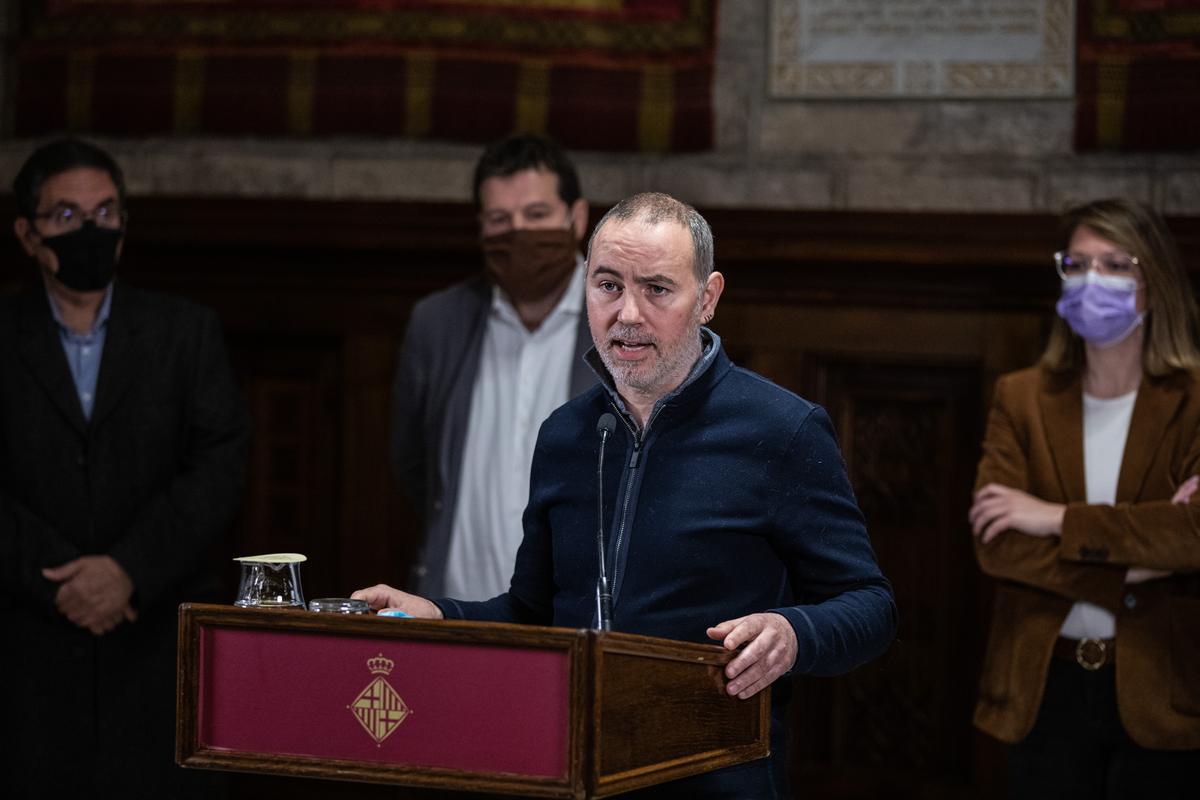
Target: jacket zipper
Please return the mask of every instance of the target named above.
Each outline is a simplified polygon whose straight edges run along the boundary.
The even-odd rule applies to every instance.
[[[627,515],[631,497],[631,491],[636,471],[639,467],[639,457],[645,434],[663,406],[655,408],[640,434],[630,425],[624,414],[610,402],[614,409],[633,437],[634,445],[628,465],[629,475],[626,487],[621,519],[615,546],[613,552],[613,580],[612,584],[614,591],[619,584],[619,577],[620,553],[627,522]]]

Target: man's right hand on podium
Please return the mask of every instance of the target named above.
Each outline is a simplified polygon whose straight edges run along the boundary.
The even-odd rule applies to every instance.
[[[378,584],[374,586],[354,591],[351,595],[352,599],[366,600],[373,611],[399,610],[411,617],[429,619],[442,619],[443,615],[439,607],[424,598],[398,590],[385,584]]]

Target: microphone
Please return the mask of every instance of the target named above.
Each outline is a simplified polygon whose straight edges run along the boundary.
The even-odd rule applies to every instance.
[[[599,569],[596,589],[597,605],[597,614],[600,630],[605,631],[611,630],[612,607],[612,597],[606,572],[606,559],[604,539],[603,469],[606,440],[616,431],[616,421],[613,414],[606,412],[599,417],[596,429],[600,439],[600,443],[597,473],[598,488],[597,535],[597,545]]]

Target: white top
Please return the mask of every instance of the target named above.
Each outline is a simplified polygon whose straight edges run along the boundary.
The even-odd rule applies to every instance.
[[[522,515],[528,499],[532,457],[540,425],[550,413],[569,399],[569,384],[579,322],[583,310],[584,272],[580,262],[566,291],[544,322],[532,333],[523,325],[510,301],[498,287],[494,288],[478,373],[473,390],[445,579],[445,595],[464,600],[485,600],[502,593],[509,588],[517,549],[523,537]]]
[[[1087,502],[1091,504],[1114,504],[1119,474],[1133,409],[1137,394],[1136,390],[1118,397],[1103,400],[1084,393],[1084,459]],[[1111,638],[1115,636],[1115,618],[1110,612],[1098,606],[1084,602],[1076,602],[1062,625],[1061,634],[1071,639],[1094,638]]]

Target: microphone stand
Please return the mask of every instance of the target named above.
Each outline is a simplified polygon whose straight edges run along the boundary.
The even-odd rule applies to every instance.
[[[611,413],[604,413],[597,424],[597,430],[600,435],[600,443],[597,473],[598,488],[597,525],[597,547],[599,567],[596,590],[597,600],[597,613],[600,631],[611,631],[612,609],[612,597],[606,570],[606,557],[604,539],[603,469],[605,446],[608,438],[615,429],[615,419]]]

